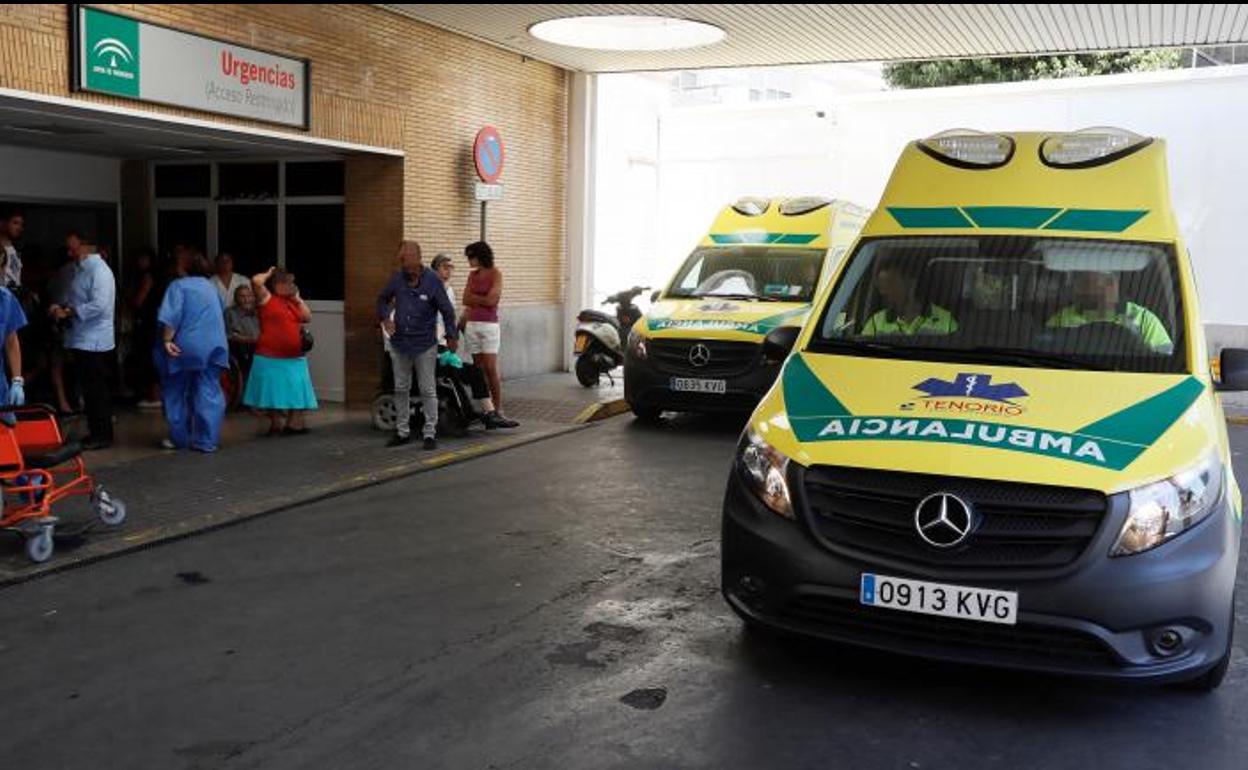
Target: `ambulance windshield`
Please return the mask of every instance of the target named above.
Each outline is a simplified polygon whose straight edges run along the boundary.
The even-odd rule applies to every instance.
[[[733,245],[698,248],[688,257],[668,291],[667,296],[678,298],[697,298],[716,297],[765,301],[810,302],[818,286],[825,255],[825,250],[761,245]]]
[[[859,245],[821,317],[811,348],[853,354],[1045,367],[1144,372],[1183,372],[1186,367],[1181,301],[1174,250],[1165,244],[1006,236],[958,236],[867,239]]]

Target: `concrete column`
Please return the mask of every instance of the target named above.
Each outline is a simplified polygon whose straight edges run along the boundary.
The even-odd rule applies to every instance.
[[[567,200],[565,209],[568,257],[565,304],[566,312],[563,361],[566,370],[571,370],[573,363],[572,344],[576,313],[587,306],[593,299],[595,162],[596,152],[597,82],[595,74],[572,73],[569,78],[568,111],[568,149]]]

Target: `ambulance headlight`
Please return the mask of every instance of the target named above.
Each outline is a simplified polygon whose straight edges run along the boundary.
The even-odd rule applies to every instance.
[[[939,133],[918,143],[919,147],[932,156],[942,161],[956,166],[976,168],[992,168],[1002,166],[1010,160],[1014,151],[1014,141],[1007,136],[981,132],[969,129],[954,129]]]
[[[1094,127],[1048,137],[1041,144],[1040,153],[1044,162],[1051,166],[1064,167],[1089,167],[1112,161],[1149,143],[1150,139],[1127,130],[1109,127]]]
[[[744,482],[753,494],[769,509],[779,515],[792,519],[794,515],[787,480],[789,458],[770,445],[751,427],[747,427],[738,449],[737,466]]]
[[[1168,479],[1135,489],[1130,492],[1130,512],[1110,555],[1122,556],[1140,553],[1155,548],[1194,526],[1214,512],[1222,501],[1224,490],[1224,469],[1217,455]]]
[[[627,341],[628,349],[633,357],[638,360],[646,360],[648,356],[648,352],[645,338],[634,329],[629,332]]]

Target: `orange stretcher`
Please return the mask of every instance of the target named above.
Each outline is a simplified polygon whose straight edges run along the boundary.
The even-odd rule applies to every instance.
[[[25,538],[25,553],[32,562],[42,563],[51,558],[54,550],[54,532],[59,521],[53,512],[57,505],[70,497],[89,496],[92,509],[99,521],[108,526],[119,526],[126,518],[126,508],[122,501],[111,496],[88,472],[82,457],[82,447],[76,442],[64,440],[54,411],[46,406],[0,407],[0,492],[3,496],[3,508],[0,512],[0,529],[15,532]]]

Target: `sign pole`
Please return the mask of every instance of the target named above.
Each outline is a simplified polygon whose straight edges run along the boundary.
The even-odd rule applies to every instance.
[[[473,162],[480,182],[475,187],[475,197],[480,203],[480,240],[484,242],[487,236],[487,201],[492,200],[502,200],[504,190],[498,180],[502,172],[505,158],[504,146],[496,128],[488,125],[478,131],[473,143]]]

